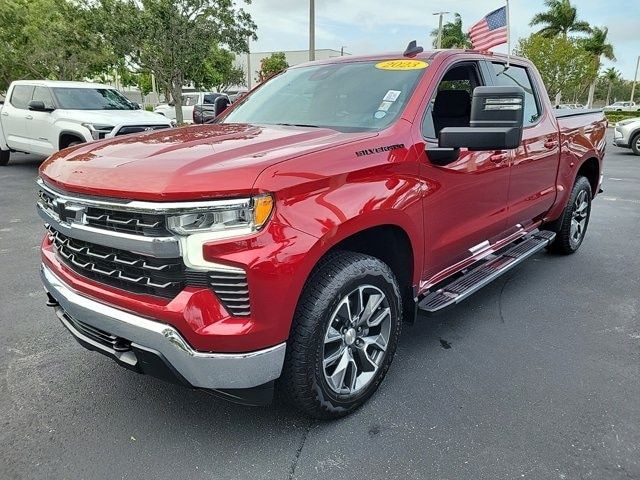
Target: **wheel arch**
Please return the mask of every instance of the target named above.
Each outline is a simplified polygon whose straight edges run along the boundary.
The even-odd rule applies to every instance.
[[[578,169],[574,180],[574,184],[578,177],[582,176],[586,177],[589,182],[591,186],[592,192],[592,197],[595,197],[599,185],[600,175],[600,163],[596,157],[591,156],[582,162],[582,163]]]
[[[78,132],[70,130],[62,130],[59,135],[58,140],[58,149],[61,150],[68,147],[71,142],[75,141],[79,141],[84,144],[87,140]]]
[[[337,251],[349,251],[372,256],[387,264],[398,280],[402,295],[403,311],[404,319],[411,322],[415,315],[415,289],[417,274],[420,275],[422,258],[420,246],[415,245],[407,228],[397,223],[379,223],[354,231],[347,228],[338,234],[333,234],[328,238],[320,238],[316,246],[313,265],[305,275],[296,304],[300,301],[304,287],[320,262],[327,256]]]

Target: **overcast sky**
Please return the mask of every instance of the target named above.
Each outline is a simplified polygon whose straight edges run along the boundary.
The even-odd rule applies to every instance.
[[[426,48],[431,46],[430,31],[437,26],[437,17],[431,14],[441,9],[462,14],[464,30],[489,12],[505,4],[499,0],[446,0],[436,1],[414,0],[316,0],[316,48],[330,48],[338,50],[344,45],[349,53],[360,54],[402,50],[410,40],[415,39]],[[609,26],[609,37],[615,48],[617,62],[611,64],[622,72],[625,78],[632,79],[635,71],[636,60],[640,52],[640,0],[573,0],[573,4],[577,6],[579,18],[596,26]],[[308,49],[308,0],[253,0],[253,4],[247,7],[257,24],[259,40],[251,45],[251,51],[297,50]],[[528,24],[534,13],[545,10],[543,0],[510,0],[512,35],[513,46],[519,37],[528,36],[533,30]],[[506,46],[499,46],[494,51],[506,52]]]

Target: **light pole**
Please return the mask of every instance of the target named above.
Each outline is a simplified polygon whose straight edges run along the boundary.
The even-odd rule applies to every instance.
[[[439,17],[439,24],[437,40],[437,49],[441,49],[442,47],[442,39],[443,21],[443,17],[445,14],[449,14],[451,12],[445,11],[439,11],[441,12],[436,12],[432,14],[434,15],[438,15]]]
[[[634,101],[635,89],[638,77],[638,73],[640,65],[640,56],[639,54],[637,61],[636,69],[633,84],[632,86],[631,97],[630,101],[632,102]]]
[[[247,84],[248,90],[251,90],[252,86],[251,62],[250,45],[251,35],[250,34],[247,38]]]
[[[309,60],[314,62],[315,58],[315,0],[310,0],[309,21]]]

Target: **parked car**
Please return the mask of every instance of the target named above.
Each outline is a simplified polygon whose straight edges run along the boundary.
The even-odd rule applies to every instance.
[[[168,128],[172,125],[166,118],[140,109],[139,105],[132,102],[116,90],[108,86],[93,83],[52,81],[15,81],[10,85],[5,102],[0,107],[0,165],[7,165],[12,151],[16,151],[43,155],[50,155],[59,150],[85,142],[139,132]]]
[[[622,148],[630,148],[635,155],[640,155],[640,117],[622,120],[616,123],[614,131],[614,137],[613,144]]]
[[[186,93],[182,95],[182,110],[184,123],[193,123],[193,116],[194,106],[199,105],[213,105],[214,101],[220,94],[213,92],[195,92],[191,93]],[[155,113],[163,115],[172,120],[176,120],[175,104],[172,101],[171,103],[158,105],[154,110]]]
[[[233,401],[254,405],[269,402],[276,387],[288,402],[312,417],[333,418],[348,414],[368,400],[382,382],[393,360],[403,323],[416,321],[416,311],[435,313],[464,299],[545,247],[566,255],[578,251],[586,235],[593,199],[601,189],[606,123],[602,110],[554,110],[536,68],[529,60],[514,57],[506,70],[507,56],[459,50],[440,50],[421,53],[336,58],[292,67],[261,85],[210,124],[82,146],[53,155],[40,167],[38,210],[48,228],[41,248],[41,274],[49,302],[64,326],[84,346],[108,356],[126,368],[218,394]]]
[[[606,112],[625,112],[640,111],[640,106],[634,102],[628,102],[620,101],[604,107],[603,110]]]

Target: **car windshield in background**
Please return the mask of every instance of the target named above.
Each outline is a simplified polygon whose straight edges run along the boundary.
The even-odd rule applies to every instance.
[[[243,123],[327,127],[342,131],[356,131],[379,130],[389,126],[403,110],[427,64],[418,60],[399,60],[394,62],[370,62],[344,63],[292,68],[273,78],[247,97],[223,119],[223,123]]]
[[[71,88],[55,87],[53,91],[60,109],[79,110],[136,110],[135,105],[124,96],[114,89],[98,88]]]

